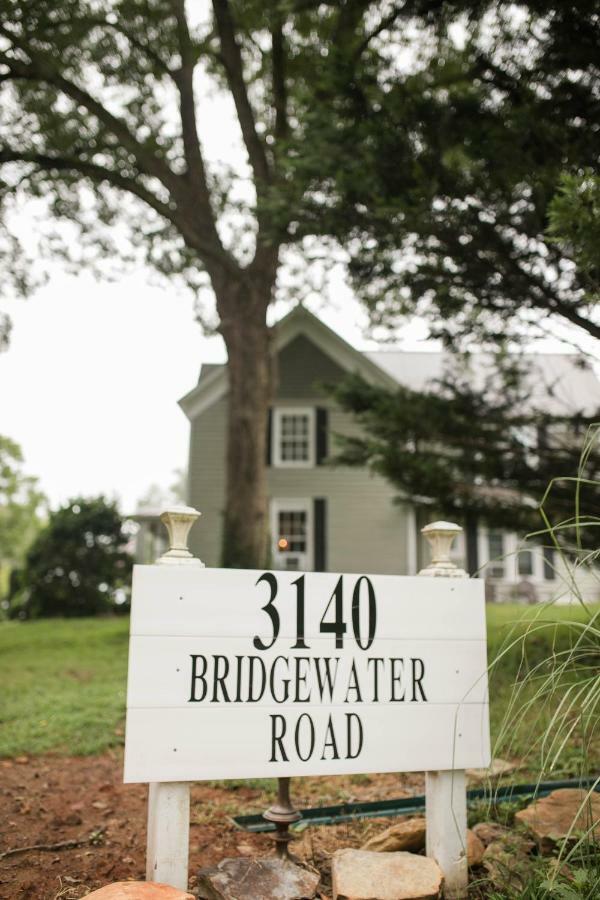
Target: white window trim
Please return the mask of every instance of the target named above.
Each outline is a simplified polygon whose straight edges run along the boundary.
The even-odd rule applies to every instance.
[[[516,533],[501,529],[504,536],[504,565],[505,573],[503,578],[491,578],[490,580],[496,583],[517,584],[524,580],[536,585],[551,584],[556,582],[558,576],[553,580],[545,579],[544,574],[543,548],[533,543],[524,542]],[[485,525],[479,529],[478,538],[479,566],[483,578],[490,578],[487,572],[487,568],[490,563],[488,548],[488,529]],[[532,575],[522,575],[518,574],[517,556],[519,549],[526,549],[532,551],[533,571]]]
[[[316,464],[316,416],[314,407],[278,407],[273,408],[272,429],[272,465],[277,468],[313,468]],[[283,415],[307,415],[309,427],[308,442],[309,455],[307,460],[282,460],[281,455],[281,419]]]
[[[270,505],[270,520],[272,552],[274,556],[277,552],[278,526],[278,516],[281,511],[306,512],[307,533],[306,538],[306,550],[304,554],[306,561],[305,570],[312,571],[314,563],[314,537],[313,504],[312,498],[297,498],[272,498]]]

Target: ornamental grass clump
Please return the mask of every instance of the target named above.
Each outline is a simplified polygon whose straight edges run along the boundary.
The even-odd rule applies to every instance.
[[[529,773],[536,787],[546,780],[577,779],[586,789],[568,832],[556,841],[553,856],[532,858],[528,874],[517,887],[508,876],[503,884],[487,885],[487,898],[566,898],[600,898],[600,849],[597,843],[598,825],[591,811],[590,795],[600,784],[600,604],[596,601],[600,590],[600,517],[593,512],[600,509],[600,482],[585,475],[597,462],[600,434],[600,424],[588,429],[576,476],[552,479],[539,506],[544,527],[528,536],[526,541],[554,549],[557,589],[551,601],[527,608],[511,623],[499,645],[490,647],[490,690],[506,681],[507,672],[512,672],[501,717],[495,724],[495,755],[520,758],[520,772]],[[567,483],[573,490],[573,517],[552,522],[547,513],[552,492],[559,483],[562,491]],[[490,790],[490,808],[494,807],[494,789]]]

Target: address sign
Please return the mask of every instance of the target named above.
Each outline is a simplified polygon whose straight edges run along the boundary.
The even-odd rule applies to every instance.
[[[484,590],[482,581],[466,579],[219,569],[159,565],[135,567],[132,600],[125,759],[125,782],[155,782],[394,771],[428,771],[488,766],[490,759]]]

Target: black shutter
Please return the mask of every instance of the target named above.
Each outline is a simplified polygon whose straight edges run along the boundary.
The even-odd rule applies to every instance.
[[[270,406],[268,410],[267,420],[266,443],[266,466],[272,466],[272,430],[273,412]]]
[[[327,570],[326,544],[326,498],[314,498],[313,503],[314,537],[314,571],[319,572],[323,572]]]
[[[479,569],[478,538],[478,525],[477,516],[472,513],[465,514],[465,531],[466,567],[467,571],[470,576],[475,576]]]
[[[316,409],[316,465],[322,465],[326,459],[328,454],[328,411],[326,408],[318,407]]]

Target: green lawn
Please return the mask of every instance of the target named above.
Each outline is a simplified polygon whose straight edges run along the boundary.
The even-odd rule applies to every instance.
[[[129,619],[125,617],[108,619],[41,620],[23,623],[11,622],[0,623],[0,683],[2,687],[0,741],[0,755],[8,756],[36,754],[48,751],[70,754],[92,754],[123,742],[123,723],[125,700]]]
[[[53,620],[0,623],[0,676],[2,687],[0,742],[0,756],[31,755],[50,751],[68,754],[93,754],[122,743],[127,660],[128,618]],[[567,623],[574,619],[584,621],[585,613],[579,607],[530,607],[504,605],[488,607],[489,660],[493,659],[508,640],[543,622],[551,624],[533,632],[526,638],[524,659],[522,643],[509,650],[493,670],[491,675],[492,725],[493,736],[498,733],[515,684],[536,663],[570,645],[574,633]],[[532,747],[532,728],[537,735],[548,723],[564,685],[547,704],[535,703],[518,729],[511,733],[513,755],[523,755]],[[575,733],[565,750],[564,770],[574,769],[581,754],[581,744]],[[537,688],[535,682],[523,690],[523,703],[534,695]]]

